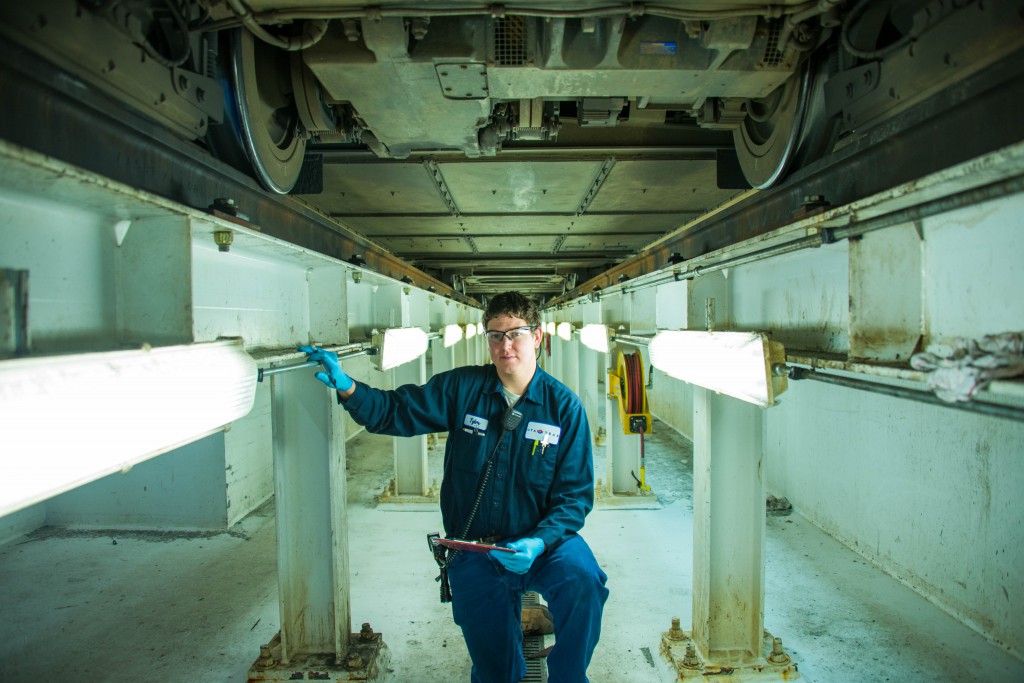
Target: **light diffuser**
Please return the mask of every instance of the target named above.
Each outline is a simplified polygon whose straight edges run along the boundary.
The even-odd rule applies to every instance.
[[[375,333],[372,344],[379,349],[379,362],[381,371],[388,370],[413,360],[425,354],[429,344],[428,334],[420,328],[410,327],[408,328],[394,328],[386,329],[383,334]]]
[[[0,462],[4,468],[0,481],[0,517],[133,465],[217,431],[250,411],[254,400],[257,377],[256,364],[236,341],[138,350],[18,359],[0,362]]]
[[[452,346],[462,340],[463,336],[463,329],[460,325],[454,324],[445,325],[444,331],[443,342],[444,347],[447,348]]]
[[[774,377],[771,370],[773,363],[785,363],[785,353],[781,344],[769,341],[763,333],[746,332],[662,331],[654,337],[649,346],[651,362],[654,367],[677,379],[765,407],[773,405],[776,397],[784,391],[787,385],[786,377]]]
[[[581,342],[590,349],[603,353],[608,353],[610,349],[610,340],[608,327],[603,324],[586,324],[580,331]]]

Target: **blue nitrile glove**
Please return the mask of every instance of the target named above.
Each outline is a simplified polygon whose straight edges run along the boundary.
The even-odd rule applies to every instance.
[[[336,353],[318,348],[314,346],[300,346],[296,348],[302,352],[308,354],[308,361],[319,362],[326,372],[317,372],[315,377],[329,387],[344,392],[352,388],[354,381],[342,369]]]
[[[539,538],[524,538],[508,544],[507,548],[518,551],[514,553],[491,550],[490,554],[496,558],[507,570],[521,575],[528,571],[537,557],[545,551],[545,542]]]

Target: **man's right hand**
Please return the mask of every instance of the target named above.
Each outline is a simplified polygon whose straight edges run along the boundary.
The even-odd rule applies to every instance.
[[[298,346],[298,350],[307,354],[308,360],[318,362],[323,367],[324,371],[316,373],[315,377],[329,387],[342,392],[347,392],[353,387],[354,381],[342,369],[336,353],[318,348],[314,346]]]

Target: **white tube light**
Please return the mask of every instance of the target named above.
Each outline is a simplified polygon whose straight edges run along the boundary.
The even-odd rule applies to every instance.
[[[454,324],[445,325],[444,331],[443,342],[444,347],[447,348],[452,346],[462,340],[463,336],[463,329],[460,325]]]
[[[471,323],[465,326],[465,336],[467,340],[473,338],[477,333],[477,329],[475,324]]]
[[[425,354],[429,344],[428,334],[420,328],[411,327],[409,328],[394,328],[386,329],[383,334],[374,335],[373,343],[379,350],[379,366],[381,371],[385,371],[416,359]]]
[[[590,349],[603,353],[608,353],[610,349],[610,340],[609,331],[607,325],[601,324],[588,324],[581,328],[580,333],[581,342]]]
[[[485,329],[482,322],[478,322],[477,324],[476,322],[476,328],[477,334],[482,335],[484,334],[485,330]]]
[[[785,362],[784,348],[777,342],[771,342],[762,333],[740,332],[661,331],[649,343],[650,358],[654,367],[677,379],[765,407],[774,405],[776,396],[786,389],[786,376],[777,377],[772,374],[772,364]]]
[[[543,327],[545,332],[550,336],[554,336],[556,331],[556,324],[552,321],[548,321],[550,322],[545,323]]]
[[[124,471],[151,457],[186,444],[218,430],[251,411],[257,382],[257,366],[236,341],[139,350],[18,359],[0,362],[0,463],[4,467],[0,482],[0,517],[118,471]]]
[[[565,341],[571,341],[571,339],[573,328],[572,324],[568,322],[562,322],[557,324],[556,329],[557,336],[558,336]]]

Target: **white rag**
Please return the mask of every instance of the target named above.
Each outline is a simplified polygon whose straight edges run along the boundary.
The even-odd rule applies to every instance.
[[[981,389],[988,385],[992,380],[1017,376],[1024,374],[1024,332],[984,336],[981,340],[958,338],[948,343],[929,345],[925,352],[914,354],[909,361],[914,369],[930,372],[928,383],[940,399],[949,402],[968,401]]]

